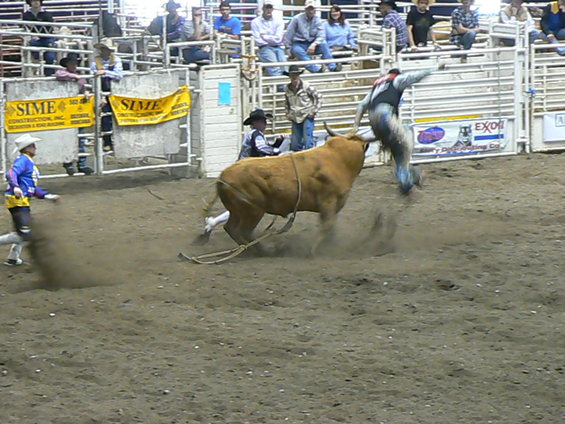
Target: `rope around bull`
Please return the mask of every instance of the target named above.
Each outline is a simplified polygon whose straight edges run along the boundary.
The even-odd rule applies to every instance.
[[[277,230],[272,228],[277,218],[275,216],[262,235],[246,244],[242,244],[235,248],[206,254],[197,256],[186,256],[183,252],[179,252],[178,257],[184,260],[191,261],[198,264],[204,264],[209,265],[222,263],[232,259],[238,256],[251,247],[261,242],[274,235],[278,235],[286,232],[290,230],[294,222],[301,199],[302,185],[295,159],[293,154],[289,154],[294,168],[297,181],[298,194],[295,206],[291,216],[287,221],[284,226]],[[240,197],[252,206],[260,209],[248,199],[238,190],[229,184],[221,180],[217,180],[232,190],[238,193]],[[206,260],[210,258],[219,258],[214,260]]]

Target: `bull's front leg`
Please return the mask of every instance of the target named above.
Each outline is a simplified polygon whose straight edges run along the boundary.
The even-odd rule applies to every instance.
[[[321,244],[324,242],[330,241],[335,235],[335,225],[337,214],[334,204],[332,207],[320,209],[320,231],[311,249],[310,253],[313,257],[316,255]]]

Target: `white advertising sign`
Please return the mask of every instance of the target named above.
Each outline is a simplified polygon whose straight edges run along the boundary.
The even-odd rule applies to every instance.
[[[413,126],[415,140],[413,153],[414,157],[433,156],[453,156],[502,151],[508,142],[508,119],[475,119],[462,121],[448,121],[440,123],[424,124],[417,124]]]
[[[565,112],[546,113],[543,118],[543,142],[552,142],[565,141]]]

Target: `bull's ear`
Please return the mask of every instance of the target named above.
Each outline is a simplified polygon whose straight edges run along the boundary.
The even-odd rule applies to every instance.
[[[329,135],[333,136],[346,137],[346,136],[339,133],[338,133],[329,127],[326,121],[324,121],[324,126]]]

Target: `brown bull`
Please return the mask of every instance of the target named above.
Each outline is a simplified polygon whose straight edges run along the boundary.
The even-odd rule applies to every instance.
[[[334,224],[337,213],[343,208],[352,185],[362,168],[367,145],[375,139],[367,140],[355,135],[341,136],[325,126],[332,136],[323,146],[300,152],[274,157],[250,158],[239,161],[222,172],[216,184],[217,194],[231,215],[224,227],[226,231],[237,244],[246,244],[252,241],[252,233],[265,213],[284,217],[296,211],[319,212],[321,223],[321,232],[312,249],[312,253],[330,232]]]

